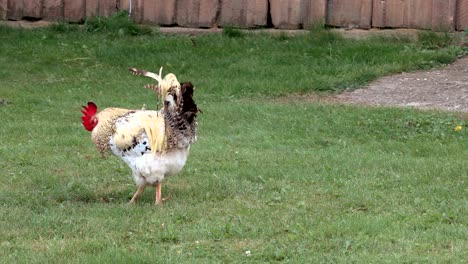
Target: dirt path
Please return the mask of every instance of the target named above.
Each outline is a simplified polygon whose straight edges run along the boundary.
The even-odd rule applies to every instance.
[[[338,102],[386,106],[414,107],[418,108],[468,112],[468,57],[465,57],[448,66],[442,68],[424,71],[405,73],[384,77],[371,83],[366,87],[349,92],[344,92],[334,97]]]

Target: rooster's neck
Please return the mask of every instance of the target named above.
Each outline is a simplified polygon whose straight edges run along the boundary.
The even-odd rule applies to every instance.
[[[185,148],[196,140],[196,132],[197,126],[196,117],[196,113],[183,111],[180,108],[179,111],[169,111],[163,110],[164,121],[166,129],[166,133],[168,134],[167,141],[167,145],[169,149],[178,147]]]

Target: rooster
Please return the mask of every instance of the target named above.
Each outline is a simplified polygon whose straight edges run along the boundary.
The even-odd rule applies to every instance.
[[[162,205],[161,190],[162,181],[165,177],[177,174],[185,165],[189,152],[190,145],[196,140],[197,123],[196,118],[199,110],[193,98],[194,88],[190,82],[179,83],[174,74],[167,74],[162,80],[161,75],[162,67],[159,74],[133,68],[129,71],[135,75],[149,77],[158,81],[158,85],[152,84],[144,86],[157,92],[163,102],[162,108],[158,111],[142,109],[134,110],[119,108],[107,108],[99,112],[96,105],[92,101],[83,107],[82,123],[86,130],[91,131],[91,137],[98,150],[102,155],[108,151],[120,158],[131,168],[133,178],[137,186],[137,190],[129,202],[134,204],[147,186],[155,186],[155,204]]]

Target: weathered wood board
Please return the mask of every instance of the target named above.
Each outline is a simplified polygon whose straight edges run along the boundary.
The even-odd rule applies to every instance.
[[[455,26],[456,4],[457,0],[432,0],[432,29],[435,30],[447,31],[451,31],[455,30]]]
[[[86,7],[85,9],[86,1],[84,0],[64,0],[64,16],[68,22],[79,22],[83,20],[85,16],[86,12]]]
[[[8,0],[0,0],[0,20],[6,20],[7,18],[8,2]]]
[[[460,31],[462,31],[468,28],[468,0],[457,0],[456,13],[456,29]]]
[[[308,28],[315,24],[319,23],[323,24],[325,22],[326,12],[326,0],[270,0],[270,12],[273,26],[276,28],[285,29],[289,29]]]
[[[342,27],[357,28],[371,28],[372,8],[372,0],[332,0],[327,2],[327,24],[334,26]]]
[[[267,25],[268,7],[268,0],[238,0],[234,1],[221,1],[221,9],[220,18],[218,24],[223,27],[230,26],[243,28],[247,28],[262,27]]]
[[[353,28],[407,28],[428,29],[444,31],[465,30],[468,26],[468,0],[49,0],[48,0],[0,0],[0,20],[42,19],[56,21],[80,22],[87,18],[95,16],[110,16],[119,10],[126,10],[131,11],[131,17],[135,22],[165,26],[170,25],[177,25],[185,27],[201,27],[206,28],[219,26],[223,27],[230,26],[242,28],[250,28],[270,26],[282,29],[289,29],[308,28],[315,24],[324,23],[334,26]]]
[[[456,0],[373,0],[373,17],[372,21],[373,27],[389,28],[410,28],[425,29],[448,30],[453,30],[454,28]]]
[[[63,11],[63,1],[61,0],[44,0],[43,18],[47,20],[56,21],[60,21],[64,20]]]
[[[23,0],[8,0],[7,7],[7,19],[12,20],[21,20],[23,16]]]
[[[88,18],[94,17],[98,15],[99,7],[99,0],[85,0],[85,17]]]
[[[301,9],[302,11],[301,17],[302,17],[303,28],[309,28],[314,25],[317,24],[324,24],[326,19],[326,14],[327,0],[303,0]]]
[[[297,29],[302,27],[302,19],[301,14],[302,4],[302,0],[270,0],[270,12],[273,26],[276,28],[289,29]]]
[[[38,19],[42,18],[43,2],[42,0],[23,0],[23,17]]]
[[[118,5],[117,0],[99,0],[98,9],[98,15],[101,16],[108,17],[114,14],[118,9]]]
[[[219,6],[218,7],[219,0],[177,0],[177,14],[176,21],[179,26],[188,27],[199,27],[208,28],[216,26],[216,17]]]
[[[142,22],[144,23],[160,25],[174,25],[175,23],[176,0],[143,0],[142,11],[143,11]]]

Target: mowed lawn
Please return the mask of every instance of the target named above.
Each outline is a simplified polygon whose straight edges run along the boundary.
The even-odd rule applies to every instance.
[[[147,34],[132,36],[122,29],[91,33],[74,26],[60,25],[31,31],[0,27],[0,263],[267,263],[273,262],[312,263],[462,263],[468,259],[468,215],[467,211],[468,147],[467,116],[462,114],[389,108],[374,108],[328,104],[306,100],[296,100],[289,94],[331,93],[348,88],[355,88],[383,75],[437,66],[454,61],[463,51],[432,34],[415,41],[404,38],[372,38],[364,40],[347,40],[327,31],[316,30],[301,36],[249,34],[227,29],[224,34],[197,36]],[[115,157],[101,158],[80,122],[80,107],[92,100],[100,107],[157,108],[155,94],[142,86],[152,80],[128,74],[128,66],[157,71],[164,65],[164,73],[173,72],[183,81],[190,81],[196,85],[195,98],[200,108],[198,137],[184,170],[164,183],[162,196],[170,196],[161,208],[153,205],[155,191],[148,188],[136,205],[127,204],[136,189],[127,166]]]

